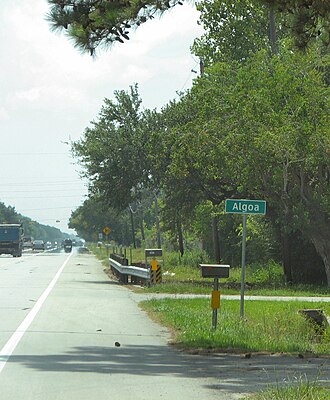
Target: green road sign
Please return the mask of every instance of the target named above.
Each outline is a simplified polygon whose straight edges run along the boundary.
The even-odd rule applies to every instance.
[[[228,213],[251,214],[266,214],[266,201],[262,200],[258,200],[236,199],[226,199],[225,202],[225,212]]]

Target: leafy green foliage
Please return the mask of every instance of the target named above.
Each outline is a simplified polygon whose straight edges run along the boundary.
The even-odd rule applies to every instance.
[[[278,12],[283,13],[283,12],[289,15],[289,26],[297,47],[304,50],[309,44],[315,40],[319,42],[324,48],[329,48],[330,44],[330,3],[325,0],[263,0],[264,3],[275,7]]]
[[[141,100],[138,94],[137,85],[133,85],[128,92],[120,91],[115,91],[115,101],[105,99],[97,121],[92,122],[92,126],[86,129],[83,138],[72,144],[72,150],[74,155],[84,167],[86,176],[90,179],[90,192],[96,195],[102,192],[103,202],[118,210],[122,210],[139,198],[139,190],[142,186],[143,182],[148,180],[149,171],[144,161],[145,143],[148,137],[143,129],[141,124],[142,114],[140,110]]]
[[[197,3],[197,9],[201,12],[200,23],[204,26],[205,32],[201,38],[197,38],[194,43],[193,52],[202,59],[207,66],[219,61],[244,61],[253,53],[265,48],[270,48],[269,35],[269,8],[264,6],[259,0],[252,1],[248,0],[233,1],[231,0],[202,0]],[[277,36],[281,38],[283,28],[278,28]],[[277,27],[283,27],[283,23],[278,22]]]
[[[106,237],[103,233],[103,229],[108,226],[111,230],[108,238],[109,241],[115,241],[125,245],[131,245],[131,233],[129,227],[129,221],[128,213],[120,213],[104,204],[101,199],[94,196],[89,198],[79,207],[72,213],[70,218],[69,227],[76,230],[79,236],[88,241],[98,242],[100,233],[104,235],[104,241]]]
[[[130,30],[136,28],[142,24],[176,5],[181,4],[185,0],[136,0],[129,2],[121,0],[112,1],[96,0],[48,0],[51,7],[48,18],[54,30],[65,29],[76,47],[94,56],[95,49],[101,46],[107,48],[115,42],[123,43],[129,39]],[[274,7],[278,12],[291,16],[290,26],[292,34],[296,39],[297,45],[301,48],[305,48],[309,42],[315,38],[319,38],[328,47],[330,27],[329,21],[330,7],[329,2],[316,0],[263,0],[260,2],[269,7]],[[232,19],[232,10],[235,6],[244,18],[235,21],[229,34],[233,34],[233,39],[240,40],[234,33],[234,29],[242,32],[248,39],[249,47],[259,48],[257,43],[261,38],[246,33],[247,21],[254,19],[258,20],[256,24],[258,32],[265,31],[265,24],[260,23],[263,11],[256,1],[233,1],[223,0],[215,3],[221,9],[220,20],[224,21],[226,26],[230,26]],[[208,3],[213,7],[213,2],[203,2],[206,7]],[[244,45],[238,42],[238,48],[243,49]]]
[[[329,129],[329,60],[321,54],[324,49],[320,45],[303,54],[297,54],[284,43],[277,56],[271,58],[267,42],[268,9],[256,2],[239,1],[234,4],[226,0],[215,2],[201,2],[203,20],[208,28],[206,41],[200,49],[208,54],[209,61],[220,58],[222,62],[213,64],[195,83],[192,90],[182,95],[179,101],[171,102],[159,112],[142,109],[136,84],[128,92],[116,91],[114,101],[107,99],[96,122],[86,129],[83,139],[73,145],[73,153],[81,162],[90,181],[90,192],[112,209],[123,210],[157,194],[161,208],[162,226],[171,242],[177,244],[183,255],[184,237],[194,234],[201,240],[203,248],[211,254],[213,246],[211,220],[217,219],[222,243],[222,258],[232,265],[238,265],[240,260],[240,222],[223,214],[223,203],[226,198],[237,197],[262,198],[268,201],[268,220],[261,222],[250,218],[248,239],[249,263],[271,259],[280,260],[282,248],[285,261],[289,258],[287,244],[293,241],[297,243],[295,250],[305,241],[312,243],[323,261],[329,285],[330,279],[329,252]],[[96,13],[83,30],[107,23],[112,26],[114,15],[120,20],[123,12],[134,5],[106,3],[108,19],[102,20],[99,2],[77,2],[54,2],[54,10],[59,8],[73,18],[69,25],[81,29],[83,18],[76,26],[74,20],[92,12]],[[290,2],[285,6],[282,1],[264,2],[270,7],[279,7],[285,14],[283,21],[291,18],[287,14],[297,15]],[[309,6],[321,20],[327,11],[318,9],[319,4],[314,3]],[[152,212],[147,211],[149,232],[154,231],[151,221]],[[305,261],[309,269],[316,271],[312,260]],[[284,267],[289,281],[294,274]],[[238,36],[245,37],[245,42],[236,42]],[[152,199],[147,208],[152,211]],[[254,25],[248,23],[252,17]],[[232,32],[240,32],[237,37]]]
[[[96,0],[48,0],[51,6],[48,18],[54,30],[66,29],[68,34],[74,41],[74,45],[83,51],[87,51],[94,56],[95,50],[98,46],[109,47],[115,42],[124,43],[125,40],[129,40],[129,31],[137,27],[172,7],[178,4],[182,4],[180,0],[136,0],[129,2],[121,0],[112,1]]]

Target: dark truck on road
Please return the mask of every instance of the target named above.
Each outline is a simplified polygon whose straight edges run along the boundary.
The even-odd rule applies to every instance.
[[[73,244],[71,239],[65,239],[63,243],[64,250],[67,254],[68,253],[72,251],[72,246]]]
[[[22,224],[0,224],[0,254],[10,254],[14,257],[22,257],[23,239],[23,233],[24,233],[23,229]]]

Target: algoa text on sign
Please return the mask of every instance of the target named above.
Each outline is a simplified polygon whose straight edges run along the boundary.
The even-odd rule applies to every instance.
[[[226,199],[225,202],[225,212],[228,213],[253,214],[266,214],[266,201],[262,200],[235,199]]]

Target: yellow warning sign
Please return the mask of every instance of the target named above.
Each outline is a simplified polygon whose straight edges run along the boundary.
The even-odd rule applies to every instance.
[[[158,261],[154,259],[151,261],[151,267],[152,271],[156,271],[158,268]]]
[[[112,231],[111,230],[110,228],[106,226],[103,230],[103,231],[106,235],[110,235],[108,234]]]
[[[220,308],[220,291],[218,291],[214,290],[213,292],[212,290],[212,296],[211,305],[212,309],[216,309]]]

